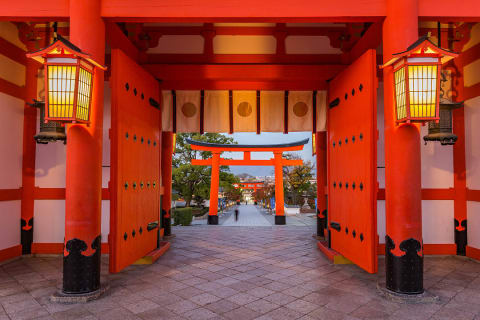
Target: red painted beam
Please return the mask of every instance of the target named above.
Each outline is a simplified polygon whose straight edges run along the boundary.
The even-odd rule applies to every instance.
[[[190,65],[195,64],[282,64],[305,65],[315,65],[328,64],[339,65],[344,64],[343,54],[147,54],[147,64],[186,64]]]
[[[238,160],[226,159],[220,158],[220,165],[231,166],[231,165],[250,166],[274,166],[275,163],[273,159],[267,160]],[[212,158],[208,159],[192,159],[192,165],[199,165],[212,166]],[[301,160],[291,160],[283,159],[282,164],[284,166],[297,166],[302,165],[303,161]],[[272,151],[271,149],[269,150],[263,150],[266,151]]]
[[[112,21],[124,22],[128,21],[133,22],[319,22],[380,21],[386,14],[385,0],[347,0],[327,1],[305,0],[266,0],[262,1],[252,0],[236,0],[232,1],[216,0],[138,0],[134,1],[126,0],[102,0],[101,7],[101,16]],[[20,1],[0,0],[0,20],[19,21],[69,20],[69,0],[45,0],[41,1],[27,0]],[[478,21],[480,14],[478,0],[464,0],[460,1],[442,0],[419,0],[418,14],[423,20],[464,21]]]
[[[112,49],[120,49],[128,56],[137,62],[141,61],[145,61],[146,57],[145,53],[141,53],[133,44],[124,34],[117,24],[112,22],[107,22],[105,25],[105,31],[107,35],[106,40],[109,45]]]
[[[347,53],[348,57],[348,61],[351,63],[361,56],[365,52],[369,49],[375,49],[381,44],[382,38],[382,28],[383,22],[376,22],[370,26],[362,37],[357,42],[350,51]]]
[[[22,194],[22,189],[20,188],[18,189],[0,189],[0,201],[4,201],[21,200]]]
[[[422,200],[454,200],[455,198],[455,191],[452,187],[447,189],[423,189],[421,190],[421,194]],[[385,189],[379,189],[377,195],[377,200],[385,200]]]
[[[1,54],[9,58],[14,61],[23,65],[26,65],[26,52],[22,49],[18,47],[10,42],[0,37],[0,54]]]
[[[25,100],[26,91],[25,87],[19,86],[15,84],[1,78],[0,79],[0,92],[17,98],[23,100]]]
[[[156,64],[154,65],[143,65],[153,76],[162,80],[161,88],[165,90],[179,90],[183,89],[198,90],[223,90],[234,89],[239,90],[243,89],[258,90],[317,90],[326,88],[326,80],[333,78],[333,77],[346,67],[339,65],[256,65],[249,64],[243,65],[226,64],[222,65],[178,65]]]

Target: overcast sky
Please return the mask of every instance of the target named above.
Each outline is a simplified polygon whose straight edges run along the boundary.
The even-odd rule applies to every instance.
[[[262,133],[259,135],[253,133],[235,133],[231,135],[227,134],[226,135],[235,139],[240,144],[253,144],[257,145],[266,144],[273,144],[290,143],[308,138],[309,142],[305,145],[302,151],[291,152],[300,155],[303,160],[308,160],[315,162],[314,158],[312,155],[312,140],[311,142],[312,132],[294,132],[286,134],[276,132],[274,133]],[[255,176],[266,176],[273,175],[273,167],[267,166],[230,166],[230,171],[236,174],[245,173]],[[269,159],[273,158],[273,152],[251,152],[251,158],[256,160],[259,159]],[[243,159],[243,152],[225,152],[221,156],[236,159]]]

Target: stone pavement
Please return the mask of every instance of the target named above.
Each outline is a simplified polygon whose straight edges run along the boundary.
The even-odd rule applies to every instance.
[[[237,207],[239,211],[239,216],[238,221],[235,221],[235,215],[233,214],[221,225],[226,226],[270,226],[272,225],[257,209],[254,205],[241,205]]]
[[[172,241],[172,248],[152,266],[132,266],[118,274],[108,276],[111,288],[104,297],[96,301],[80,305],[64,305],[51,303],[48,298],[61,280],[62,257],[27,257],[0,266],[0,319],[187,319],[276,320],[349,319],[480,319],[480,264],[469,259],[453,257],[425,257],[425,286],[430,292],[441,296],[438,303],[415,305],[404,305],[388,301],[379,296],[376,287],[378,281],[383,282],[384,276],[383,259],[379,260],[379,275],[368,274],[353,265],[333,265],[320,254],[312,237],[312,230],[308,227],[248,227],[193,226],[172,228],[176,236]],[[104,255],[102,266],[105,277],[108,269],[108,257]]]

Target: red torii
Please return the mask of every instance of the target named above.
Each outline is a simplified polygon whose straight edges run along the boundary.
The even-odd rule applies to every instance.
[[[233,184],[233,185],[235,188],[236,189],[240,188],[245,189],[252,189],[254,193],[256,190],[261,189],[264,187],[264,182],[262,181],[256,181],[254,182],[242,182]]]
[[[282,158],[284,151],[298,151],[303,150],[304,145],[310,140],[308,138],[303,140],[291,143],[266,145],[244,145],[222,144],[208,143],[186,139],[187,143],[190,143],[193,150],[209,151],[212,152],[212,157],[208,159],[192,159],[192,165],[203,165],[212,166],[210,197],[210,203],[208,220],[208,224],[218,225],[218,201],[219,171],[221,165],[244,165],[271,166],[275,166],[275,204],[276,208],[275,225],[286,225],[286,219],[284,213],[283,173],[282,166],[291,166],[302,165],[303,160],[291,160]],[[267,160],[251,160],[251,152],[274,152],[274,158]],[[244,159],[225,159],[220,157],[221,153],[226,151],[231,152],[244,152]]]

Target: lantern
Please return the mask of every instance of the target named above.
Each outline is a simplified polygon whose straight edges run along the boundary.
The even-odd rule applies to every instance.
[[[89,123],[92,97],[93,81],[93,77],[95,70],[95,66],[105,70],[106,68],[96,62],[87,54],[83,52],[77,47],[67,40],[60,36],[49,46],[39,51],[27,54],[27,56],[45,65],[45,122],[52,121],[71,123]]]
[[[63,141],[66,145],[66,138],[65,127],[60,123],[52,121],[47,123],[44,119],[45,117],[44,113],[45,109],[45,103],[43,102],[34,100],[34,103],[30,105],[40,109],[40,132],[34,136],[35,141],[39,144],[47,144],[50,142]]]
[[[439,95],[440,77],[441,65],[459,55],[438,47],[429,40],[428,36],[424,36],[408,47],[406,51],[400,53],[394,54],[392,59],[382,66],[382,68],[389,66],[393,67],[394,77],[394,87],[396,118],[397,123],[408,122],[416,122],[439,121]]]
[[[443,145],[454,145],[458,138],[453,132],[452,117],[452,110],[463,107],[463,102],[452,102],[451,100],[440,98],[439,109],[439,117],[440,119],[438,123],[434,122],[430,122],[428,125],[428,135],[423,137],[425,144],[429,141],[439,141]]]

